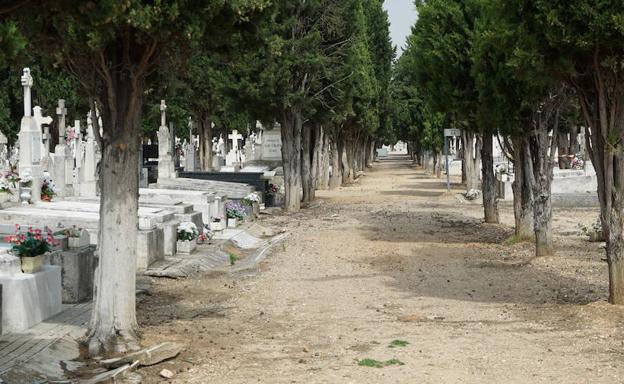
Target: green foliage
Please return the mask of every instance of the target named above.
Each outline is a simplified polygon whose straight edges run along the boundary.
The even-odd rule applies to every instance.
[[[402,340],[400,340],[396,339],[398,340],[394,340],[387,346],[390,348],[405,347],[410,344],[409,343],[409,342]]]
[[[229,258],[230,264],[231,266],[235,265],[236,261],[239,259],[235,254],[231,253],[229,253]]]
[[[405,365],[404,363],[397,359],[392,359],[385,361],[380,361],[373,359],[366,358],[358,361],[358,365],[360,366],[376,368],[381,368],[393,365]]]

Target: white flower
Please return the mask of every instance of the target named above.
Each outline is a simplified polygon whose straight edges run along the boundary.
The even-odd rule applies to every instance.
[[[246,200],[257,203],[259,204],[261,201],[259,194],[255,192],[253,192],[251,193],[245,197],[245,201]]]

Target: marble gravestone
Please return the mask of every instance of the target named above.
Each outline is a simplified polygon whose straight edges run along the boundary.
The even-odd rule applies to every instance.
[[[170,131],[166,123],[166,107],[165,100],[161,100],[160,110],[161,112],[161,125],[158,131],[158,147],[159,151],[158,164],[158,179],[167,178],[175,178],[176,176],[172,150],[173,149]]]
[[[32,114],[31,93],[31,89],[33,85],[33,80],[29,68],[24,68],[21,81],[24,91],[24,115],[21,121],[19,136],[19,144],[20,148],[19,155],[19,174],[23,177],[27,175],[32,176],[32,191],[40,191],[41,187],[42,169],[41,164],[42,136],[40,128]],[[31,201],[36,202],[41,200],[40,193],[32,193]]]
[[[274,129],[269,131],[265,131],[263,136],[262,153],[262,160],[269,161],[282,161],[282,155],[281,150],[282,146],[281,133],[279,129]]]
[[[59,190],[58,193],[61,197],[72,195],[73,164],[73,160],[70,147],[67,145],[66,138],[66,120],[67,110],[65,106],[65,100],[59,98],[56,112],[58,119],[59,141],[55,148],[54,155],[54,164],[52,172],[54,181]]]

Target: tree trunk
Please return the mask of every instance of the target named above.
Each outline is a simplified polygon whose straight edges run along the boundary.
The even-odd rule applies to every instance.
[[[301,149],[302,127],[302,120],[301,111],[297,108],[293,107],[282,111],[281,131],[282,141],[282,160],[284,172],[284,185],[285,189],[284,210],[291,212],[295,212],[300,210],[301,202],[301,189],[302,185],[301,172]]]
[[[524,140],[529,144],[524,146],[526,153],[525,171],[529,177],[533,194],[534,228],[536,244],[536,257],[554,255],[554,247],[552,231],[552,214],[551,187],[553,176],[553,169],[557,145],[560,106],[556,103],[545,102],[535,107],[532,120],[526,132],[531,132],[529,136],[525,135]],[[552,127],[552,138],[549,134],[551,126]]]
[[[323,144],[324,132],[323,127],[319,124],[315,124],[313,132],[313,142],[312,165],[312,182],[311,186],[312,194],[312,199],[316,198],[315,197],[315,190],[318,188],[319,180],[322,170],[321,171],[322,163]]]
[[[143,87],[142,78],[138,79],[126,71],[120,69],[113,77],[113,86],[109,91],[108,104],[103,106],[104,134],[102,140],[99,187],[101,192],[98,241],[98,265],[95,273],[93,309],[87,339],[89,353],[93,356],[102,354],[121,353],[139,348],[137,330],[135,293],[136,289],[136,260],[138,225],[138,170],[140,135],[140,122]]]
[[[330,137],[329,132],[323,129],[323,133],[320,156],[319,165],[319,172],[318,176],[317,189],[322,190],[329,189],[330,171]]]
[[[341,153],[339,142],[340,141],[339,136],[335,128],[332,134],[332,139],[330,143],[331,162],[332,166],[332,171],[331,176],[329,180],[329,188],[334,189],[342,185],[341,157]]]
[[[520,238],[524,238],[528,239],[533,238],[533,207],[532,194],[527,176],[524,169],[524,163],[529,160],[525,160],[525,151],[523,146],[528,144],[524,142],[522,136],[512,136],[513,148],[514,180],[512,184],[515,227],[515,235]]]
[[[212,122],[207,116],[202,119],[199,135],[200,133],[200,156],[201,170],[206,171],[212,170]]]
[[[480,155],[481,139],[479,135],[466,131],[462,131],[464,162],[465,178],[466,190],[479,189],[479,179],[478,174],[480,162]]]
[[[314,185],[312,163],[312,154],[313,150],[312,141],[313,129],[310,124],[304,124],[302,129],[301,150],[301,175],[303,191],[303,202],[311,202],[314,198]]]
[[[493,139],[492,135],[487,133],[483,135],[483,145],[481,150],[482,160],[482,186],[483,200],[485,223],[499,223],[499,214],[497,205],[496,186],[496,178],[494,172],[493,145]]]
[[[440,153],[434,149],[433,154],[433,167],[432,174],[435,174],[436,178],[441,178],[442,175],[441,170],[442,169],[441,164]]]

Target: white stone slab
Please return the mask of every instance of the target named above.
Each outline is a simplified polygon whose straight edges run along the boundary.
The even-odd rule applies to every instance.
[[[61,312],[63,308],[62,301],[61,267],[55,266],[44,266],[43,270],[35,274],[21,274],[10,276],[0,276],[0,283],[2,287],[2,333],[21,332],[26,330],[46,319]]]

